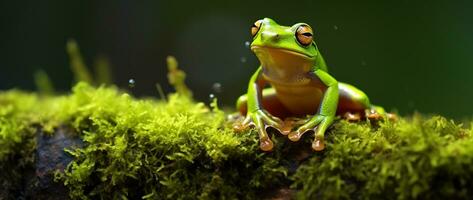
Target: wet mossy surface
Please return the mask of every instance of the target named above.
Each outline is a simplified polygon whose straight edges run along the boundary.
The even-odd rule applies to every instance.
[[[274,133],[275,149],[268,154],[259,150],[258,135],[255,130],[238,133],[233,132],[224,112],[215,106],[208,106],[181,95],[171,94],[166,101],[155,99],[136,99],[112,86],[96,88],[84,83],[79,83],[73,89],[72,94],[47,96],[13,90],[0,93],[0,199],[12,199],[47,194],[52,198],[55,194],[47,193],[54,190],[59,199],[62,194],[73,199],[121,198],[136,199],[250,199],[273,198],[302,199],[438,199],[448,198],[466,199],[472,196],[473,164],[473,142],[471,124],[462,125],[440,116],[425,117],[420,114],[401,118],[396,122],[382,122],[375,124],[366,121],[351,123],[341,120],[337,121],[326,135],[326,149],[322,152],[312,152],[310,146],[312,136],[308,134],[299,142],[295,143],[280,135]]]

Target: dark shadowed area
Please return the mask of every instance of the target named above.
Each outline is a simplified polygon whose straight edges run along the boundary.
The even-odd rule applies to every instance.
[[[121,87],[126,88],[131,77],[137,82],[131,90],[137,96],[159,96],[155,88],[155,83],[161,83],[165,92],[172,92],[166,78],[166,55],[174,55],[178,60],[181,68],[187,72],[187,82],[198,100],[207,101],[212,92],[218,97],[221,104],[232,106],[239,95],[245,92],[249,78],[258,65],[256,58],[244,44],[251,39],[248,29],[255,20],[269,16],[284,26],[301,22],[306,22],[314,28],[316,41],[329,66],[330,73],[340,81],[351,83],[366,92],[373,102],[406,114],[416,111],[424,113],[434,113],[456,118],[473,117],[473,77],[473,28],[471,24],[473,3],[380,1],[350,3],[311,1],[193,1],[31,1],[1,1],[0,6],[0,40],[0,90],[15,88],[35,90],[33,75],[36,70],[44,69],[53,81],[56,88],[62,91],[69,91],[73,81],[65,48],[66,41],[70,38],[76,39],[89,67],[99,55],[108,57],[112,66],[114,82]],[[222,85],[221,91],[212,90],[216,82]]]

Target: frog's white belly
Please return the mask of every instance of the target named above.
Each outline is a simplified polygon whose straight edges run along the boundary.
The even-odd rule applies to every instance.
[[[300,116],[305,115],[312,115],[316,113],[320,105],[321,101],[323,97],[323,91],[319,88],[309,84],[301,86],[286,86],[271,84],[275,89],[278,98],[281,102],[292,114]]]

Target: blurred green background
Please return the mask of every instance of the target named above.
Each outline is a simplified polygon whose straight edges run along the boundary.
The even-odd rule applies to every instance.
[[[57,89],[68,91],[73,83],[65,47],[66,41],[70,38],[76,39],[89,67],[97,56],[103,55],[109,58],[113,68],[114,82],[125,89],[130,78],[136,79],[136,84],[132,91],[135,95],[158,96],[154,83],[160,82],[166,92],[173,91],[167,82],[165,59],[167,55],[175,55],[188,75],[187,82],[198,99],[208,102],[210,93],[214,93],[222,104],[231,106],[239,95],[245,92],[248,79],[258,65],[256,58],[244,44],[250,40],[249,28],[255,20],[265,17],[271,17],[283,25],[291,25],[298,22],[307,22],[314,28],[316,41],[330,68],[330,73],[340,81],[351,83],[365,91],[374,103],[384,105],[388,110],[397,109],[402,115],[416,112],[440,114],[456,118],[473,117],[473,50],[472,1],[462,3],[450,1],[437,2],[389,1],[377,1],[349,3],[305,0],[295,1],[137,1],[20,1],[1,1],[0,56],[0,90],[15,88],[35,90],[33,74],[37,69],[43,69],[49,74]],[[222,92],[213,91],[212,86],[216,83],[222,83]]]

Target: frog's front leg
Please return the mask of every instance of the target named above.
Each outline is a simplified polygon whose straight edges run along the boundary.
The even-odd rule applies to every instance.
[[[283,121],[277,117],[274,116],[265,110],[263,106],[263,89],[266,84],[266,80],[262,77],[262,71],[261,66],[253,75],[250,80],[246,97],[246,111],[246,117],[241,126],[246,127],[251,125],[256,127],[258,131],[260,140],[260,148],[264,151],[269,151],[273,149],[273,143],[268,135],[267,130],[270,126],[279,130],[281,130],[283,123]],[[237,108],[242,111],[243,100],[239,101]],[[273,108],[278,106],[276,104],[272,104],[271,104]]]
[[[314,140],[312,144],[312,148],[316,151],[321,151],[325,148],[324,139],[324,135],[329,126],[333,123],[337,109],[338,102],[339,96],[339,91],[338,82],[331,76],[323,70],[316,70],[314,73],[327,87],[321,103],[319,109],[318,113],[303,125],[299,127],[296,131],[289,134],[289,139],[293,141],[298,141],[304,133],[314,130],[315,136]]]

